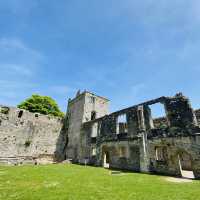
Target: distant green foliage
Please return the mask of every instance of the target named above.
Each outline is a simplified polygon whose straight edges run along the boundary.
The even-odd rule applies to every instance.
[[[60,110],[56,102],[50,97],[46,96],[42,96],[35,94],[29,98],[25,100],[25,101],[18,105],[18,108],[27,110],[34,113],[40,113],[46,115],[50,115],[60,117],[64,117],[64,113],[60,111]]]

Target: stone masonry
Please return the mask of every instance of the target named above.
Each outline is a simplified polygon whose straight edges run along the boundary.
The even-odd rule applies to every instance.
[[[82,92],[78,92],[75,98],[69,100],[66,115],[64,119],[42,115],[14,108],[4,106],[0,106],[0,163],[8,163],[15,164],[32,163],[34,164],[58,162],[68,159],[75,163],[91,165],[117,169],[149,173],[154,173],[200,179],[200,110],[193,110],[188,99],[180,93],[172,97],[162,97],[155,99],[109,114],[109,100],[87,91]],[[162,105],[165,111],[166,115],[160,118],[154,119],[152,116],[151,106],[158,103]]]
[[[80,131],[77,135],[79,136],[79,155],[78,160],[75,155],[70,158],[77,162],[83,164],[87,164],[112,168],[136,171],[148,173],[156,173],[177,176],[184,176],[189,173],[192,176],[186,178],[200,178],[200,130],[198,122],[199,118],[198,111],[194,112],[188,99],[180,93],[172,97],[162,97],[146,102],[88,121],[82,121]],[[152,118],[150,106],[158,103],[162,104],[167,116],[157,119]],[[99,109],[93,110],[98,113]],[[70,140],[70,129],[68,135]],[[92,112],[86,109],[85,112]],[[76,123],[73,120],[69,123]],[[84,98],[88,98],[86,95]]]
[[[27,111],[15,108],[4,106],[0,106],[0,163],[20,164],[25,163],[32,163],[36,164],[41,163],[51,163],[55,161],[63,160],[64,156],[66,141],[67,138],[63,128],[63,120],[55,117],[42,115],[37,113],[31,113]]]

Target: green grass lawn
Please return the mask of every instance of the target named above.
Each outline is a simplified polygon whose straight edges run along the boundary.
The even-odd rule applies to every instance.
[[[56,165],[34,166],[5,167],[1,165],[0,169],[0,200],[9,200],[13,199],[26,200],[135,200],[133,199],[142,200],[200,200],[200,181],[194,181],[191,183],[174,183],[166,181],[166,177],[134,173],[123,173],[120,175],[111,175],[109,170],[101,168],[87,167],[75,165],[60,164]]]

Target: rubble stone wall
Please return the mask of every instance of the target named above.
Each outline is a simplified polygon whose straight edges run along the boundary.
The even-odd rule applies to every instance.
[[[122,110],[110,114],[98,119],[83,124],[81,134],[81,141],[83,152],[82,157],[86,159],[89,164],[100,166],[106,165],[112,168],[125,169],[150,173],[157,173],[177,176],[181,176],[180,163],[182,162],[183,167],[190,171],[193,171],[195,178],[200,178],[200,158],[199,154],[200,150],[200,128],[197,122],[199,118],[198,113],[192,110],[189,100],[181,94],[178,94],[173,97],[163,97],[153,100]],[[155,104],[156,103],[163,103],[167,114],[166,118],[152,119],[150,105]],[[117,127],[119,126],[118,117],[125,114],[126,118],[124,123],[127,128],[127,131],[119,132]],[[94,124],[98,125],[96,138],[94,138],[93,128]]]
[[[12,107],[0,106],[0,163],[10,163],[17,164],[26,162],[29,163],[44,163],[49,162],[51,163],[55,161],[63,160],[64,153],[66,144],[66,134],[63,128],[63,120],[60,118],[33,113],[15,108]]]

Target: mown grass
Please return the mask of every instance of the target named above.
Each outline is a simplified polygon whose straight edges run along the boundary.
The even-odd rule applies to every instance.
[[[7,167],[3,166],[0,167],[0,200],[12,200],[16,199],[23,200],[196,200],[200,199],[200,181],[194,181],[191,183],[173,183],[166,181],[166,178],[161,176],[141,174],[137,173],[124,173],[120,175],[111,175],[109,170],[106,170],[102,168],[87,167],[75,165],[57,164],[59,165],[33,166]]]

